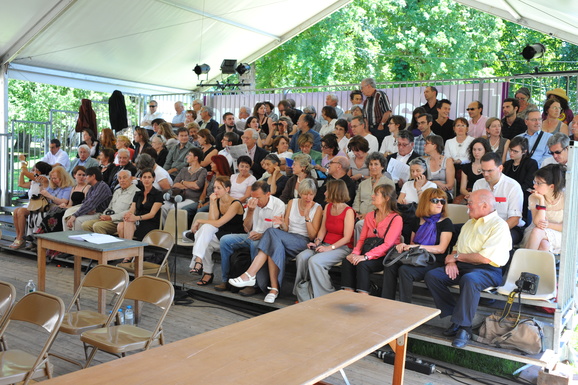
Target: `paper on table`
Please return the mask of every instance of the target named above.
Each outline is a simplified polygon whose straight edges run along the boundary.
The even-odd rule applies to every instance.
[[[396,182],[399,180],[408,181],[410,177],[410,168],[406,163],[401,162],[394,158],[391,158],[388,163],[387,170],[391,175],[394,182]]]
[[[95,244],[101,244],[119,242],[123,241],[123,240],[113,236],[107,234],[91,233],[93,234],[73,235],[68,237],[71,239],[80,241],[84,241]]]

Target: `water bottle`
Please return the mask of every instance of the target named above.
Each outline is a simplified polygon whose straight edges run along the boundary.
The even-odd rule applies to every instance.
[[[25,294],[31,293],[36,291],[36,286],[33,280],[29,280],[25,288]]]
[[[119,308],[118,313],[118,323],[119,325],[123,325],[125,323],[125,319],[124,315],[123,310],[122,308]]]
[[[127,325],[134,325],[134,313],[131,305],[128,305],[126,308],[124,318],[126,326]]]

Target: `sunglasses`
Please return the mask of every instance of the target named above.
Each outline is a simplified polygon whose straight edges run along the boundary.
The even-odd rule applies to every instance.
[[[475,108],[466,108],[467,111],[471,111],[475,110]]]
[[[440,198],[433,198],[429,200],[431,203],[435,204],[442,203],[440,204],[445,205],[447,203],[446,199]]]
[[[155,105],[149,105],[149,107],[154,108],[158,107]]]
[[[568,148],[566,147],[561,150],[557,151],[549,151],[550,156],[551,155],[555,155],[553,154],[559,155]]]

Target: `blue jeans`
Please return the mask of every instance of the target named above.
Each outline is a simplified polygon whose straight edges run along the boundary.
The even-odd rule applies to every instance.
[[[245,233],[241,234],[232,234],[224,235],[220,240],[221,267],[222,271],[222,282],[227,282],[230,277],[228,277],[230,266],[230,257],[234,251],[243,248],[249,248],[252,260],[254,259],[258,251],[259,240],[253,240],[249,239],[249,235]]]

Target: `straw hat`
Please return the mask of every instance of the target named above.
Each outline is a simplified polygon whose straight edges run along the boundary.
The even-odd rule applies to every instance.
[[[568,102],[569,98],[564,90],[560,88],[556,88],[556,89],[548,91],[547,90],[546,96],[549,97],[550,95],[554,95],[564,99]]]

